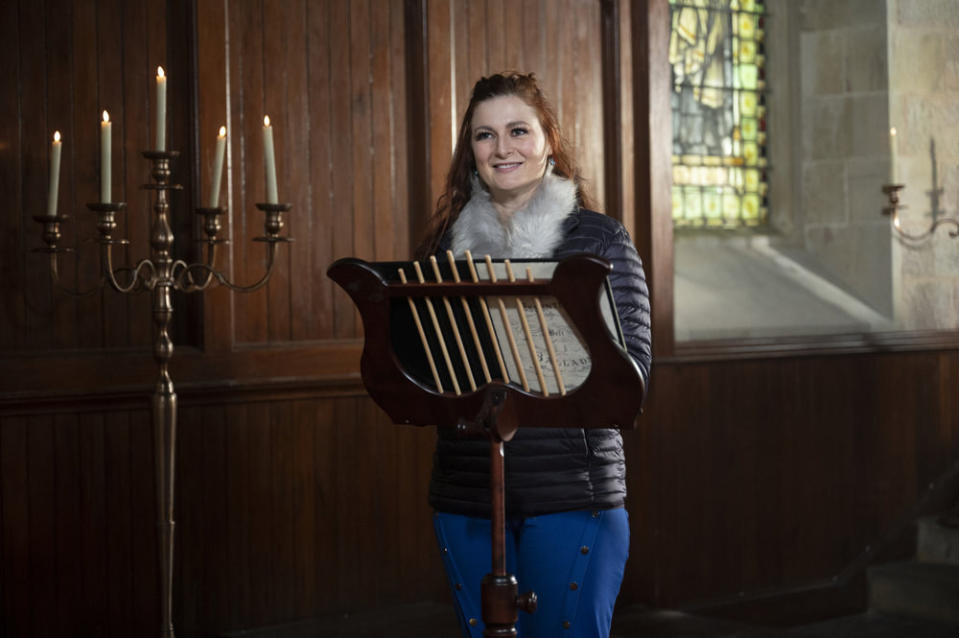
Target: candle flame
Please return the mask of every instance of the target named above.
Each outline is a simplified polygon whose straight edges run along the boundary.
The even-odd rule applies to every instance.
[[[896,136],[897,134],[897,130],[895,127],[891,127],[890,130],[890,135],[892,136]]]
[[[264,116],[264,125],[265,127],[269,127],[270,125],[270,119],[268,115]]]
[[[896,215],[893,220],[894,225],[897,230],[901,228],[900,220],[899,219],[898,215]]]
[[[222,125],[219,129],[218,137],[225,137],[226,135],[226,127]]]
[[[55,131],[53,138],[54,142],[60,142],[61,138],[61,135],[59,131]]]
[[[102,114],[102,118],[104,123],[108,123],[110,120],[110,118],[108,113],[105,109]]]
[[[157,77],[160,78],[165,78],[165,74],[164,70],[162,66],[158,66],[157,69]]]

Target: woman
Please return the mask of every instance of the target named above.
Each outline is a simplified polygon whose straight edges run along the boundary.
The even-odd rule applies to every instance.
[[[626,230],[616,220],[589,210],[579,175],[553,113],[532,74],[507,73],[479,79],[462,122],[446,186],[417,255],[423,257],[451,249],[459,259],[468,249],[476,256],[559,259],[582,252],[597,254],[613,263],[610,281],[628,351],[646,379],[651,361],[648,294],[640,260]],[[507,563],[523,592],[531,589],[538,594],[539,608],[533,615],[521,614],[517,631],[522,638],[608,636],[614,603],[620,587],[628,551],[629,527],[625,508],[625,461],[620,431],[612,429],[521,428],[506,446]],[[462,438],[440,429],[429,493],[435,528],[464,636],[482,637],[480,581],[490,568],[488,441]]]

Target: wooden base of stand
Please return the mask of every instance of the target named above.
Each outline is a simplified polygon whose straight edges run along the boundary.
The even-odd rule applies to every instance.
[[[505,552],[505,492],[504,441],[512,436],[516,428],[500,422],[500,417],[508,395],[504,386],[492,385],[485,390],[485,396],[480,412],[472,423],[461,423],[460,427],[471,430],[481,427],[490,439],[491,548],[491,572],[485,576],[481,583],[481,605],[485,637],[515,637],[517,633],[515,627],[518,617],[518,609],[532,614],[537,608],[537,596],[532,590],[519,596],[516,576],[507,572]]]

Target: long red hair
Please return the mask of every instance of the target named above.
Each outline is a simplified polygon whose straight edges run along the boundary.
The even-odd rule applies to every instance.
[[[416,258],[424,258],[435,253],[444,234],[456,219],[472,195],[472,176],[475,166],[471,143],[471,128],[474,111],[479,103],[495,97],[506,96],[517,96],[536,111],[548,144],[552,150],[552,172],[562,177],[574,180],[580,205],[587,207],[592,206],[582,184],[582,179],[569,149],[569,145],[561,133],[555,112],[539,88],[533,73],[505,72],[481,78],[474,86],[469,104],[463,117],[446,182],[445,191],[438,199],[435,211],[429,220],[424,238],[416,250]]]

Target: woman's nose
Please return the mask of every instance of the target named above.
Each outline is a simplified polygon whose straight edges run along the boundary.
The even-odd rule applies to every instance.
[[[510,154],[512,149],[510,141],[507,137],[501,136],[497,138],[496,149],[497,156],[504,157]]]

